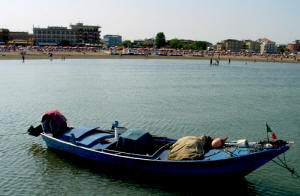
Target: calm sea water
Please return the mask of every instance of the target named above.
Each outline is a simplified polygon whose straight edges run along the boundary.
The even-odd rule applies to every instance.
[[[265,126],[266,120],[280,139],[295,141],[295,147],[286,153],[286,161],[300,173],[300,64],[237,62],[221,62],[220,66],[209,66],[208,61],[184,60],[64,60],[28,60],[24,64],[19,60],[0,60],[0,195],[159,195],[194,194],[189,188],[145,182],[100,172],[67,159],[48,149],[40,137],[36,138],[23,134],[31,124],[37,125],[43,112],[48,110],[59,109],[68,119],[68,124],[74,126],[83,125],[98,125],[104,128],[109,128],[114,120],[118,120],[122,126],[143,128],[153,134],[178,138],[188,135],[209,135],[213,137],[229,136],[231,140],[245,138],[256,141],[266,138]],[[295,179],[284,169],[271,162],[250,174],[236,187],[234,183],[223,191],[233,193],[241,191],[253,195],[300,195],[300,179]],[[206,189],[199,184],[198,188],[202,191]]]

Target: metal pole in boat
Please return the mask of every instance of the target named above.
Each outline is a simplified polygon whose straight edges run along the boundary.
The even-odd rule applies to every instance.
[[[114,134],[115,137],[114,138],[116,142],[116,146],[118,146],[119,135],[116,127],[114,127],[114,132],[115,136]]]
[[[268,126],[266,121],[266,128],[267,140],[269,144],[268,130]]]

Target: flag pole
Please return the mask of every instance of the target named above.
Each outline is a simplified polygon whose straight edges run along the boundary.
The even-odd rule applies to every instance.
[[[266,121],[266,128],[267,140],[269,144],[268,130],[268,126]]]

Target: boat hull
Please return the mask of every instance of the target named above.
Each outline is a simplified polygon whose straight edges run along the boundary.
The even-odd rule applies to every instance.
[[[182,161],[162,160],[148,159],[132,157],[106,152],[105,150],[99,151],[76,145],[75,144],[58,139],[46,134],[41,134],[43,139],[48,147],[61,151],[86,159],[112,166],[116,166],[132,170],[151,173],[151,174],[185,176],[195,177],[202,176],[227,176],[231,177],[235,176],[242,177],[248,174],[289,149],[289,147],[285,146],[274,149],[269,149],[247,155],[218,160],[192,160]]]

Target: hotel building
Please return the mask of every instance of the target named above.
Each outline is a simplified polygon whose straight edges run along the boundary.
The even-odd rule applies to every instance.
[[[270,40],[266,38],[262,38],[258,40],[261,44],[260,53],[266,54],[267,53],[277,53],[277,49],[276,44],[275,42]]]
[[[85,45],[98,44],[100,41],[100,35],[101,31],[99,30],[100,26],[93,26],[83,25],[83,23],[78,23],[74,25],[70,25],[71,28],[69,29],[66,27],[53,27],[55,26],[44,28],[33,28],[33,31],[34,41],[36,45],[58,45],[64,43],[70,45]]]
[[[260,45],[261,45],[258,41],[246,40],[241,41],[243,42],[243,48],[246,50],[248,50],[248,52],[252,52],[259,53],[260,51]]]
[[[237,40],[233,39],[226,39],[228,40],[224,40],[218,43],[217,44],[217,50],[220,51],[227,50],[225,51],[237,52],[241,51],[242,47],[242,41]]]
[[[100,26],[95,26],[83,25],[83,23],[78,23],[74,25],[70,25],[72,31],[75,32],[75,37],[77,45],[78,44],[86,45],[87,44],[99,44],[100,40],[100,35],[101,31],[99,30]]]

